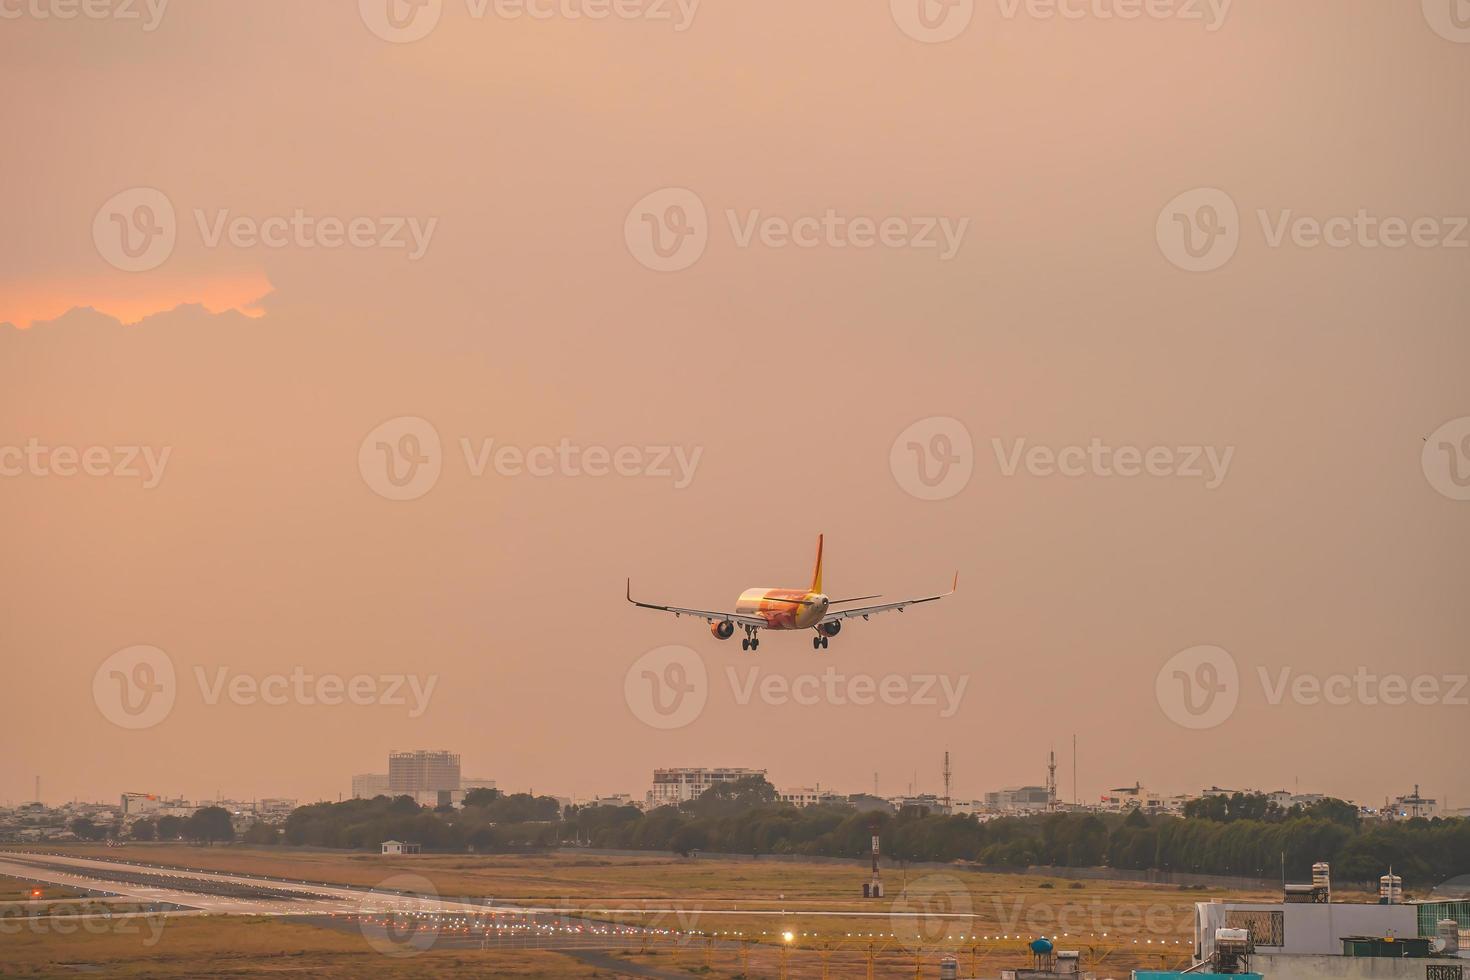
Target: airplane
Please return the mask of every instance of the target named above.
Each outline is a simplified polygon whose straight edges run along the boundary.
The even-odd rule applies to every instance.
[[[834,606],[880,598],[879,594],[831,601],[822,591],[823,536],[819,534],[814,575],[810,589],[748,589],[739,596],[733,613],[679,607],[641,602],[631,596],[631,578],[627,583],[627,601],[638,607],[706,619],[713,636],[724,641],[732,637],[738,624],[747,634],[742,640],[742,650],[757,650],[759,645],[758,631],[764,629],[783,631],[813,629],[817,634],[813,639],[813,649],[827,649],[830,639],[840,632],[844,620],[860,616],[866,621],[873,614],[895,610],[901,611],[907,606],[946,598],[957,590],[957,571],[950,592],[869,606],[860,606],[843,610],[832,610]]]

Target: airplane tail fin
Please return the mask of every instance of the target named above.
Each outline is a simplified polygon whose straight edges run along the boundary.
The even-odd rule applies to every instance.
[[[813,593],[822,593],[822,587],[823,535],[819,534],[817,546],[816,562],[812,584],[810,590]]]

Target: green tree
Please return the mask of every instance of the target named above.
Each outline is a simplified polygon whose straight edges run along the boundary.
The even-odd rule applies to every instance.
[[[245,843],[271,845],[279,843],[282,835],[280,829],[257,819],[246,830],[240,839]]]
[[[470,790],[465,794],[463,801],[464,806],[476,806],[480,807],[487,806],[493,803],[503,795],[498,789],[481,787]]]
[[[229,812],[219,806],[209,806],[198,809],[188,820],[184,835],[190,839],[210,845],[217,841],[232,841],[234,837],[233,826]]]
[[[188,818],[173,816],[163,816],[158,819],[156,825],[157,840],[178,840],[184,837],[188,824]]]

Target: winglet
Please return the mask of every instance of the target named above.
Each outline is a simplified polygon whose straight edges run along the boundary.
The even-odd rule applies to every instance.
[[[628,602],[633,603],[634,601],[631,596],[631,578],[629,577],[626,581],[627,590],[626,593],[626,597]]]
[[[812,584],[810,590],[811,593],[822,593],[823,535],[819,533],[817,548],[816,562]]]
[[[957,592],[958,576],[958,571],[956,570],[952,586],[951,593]]]

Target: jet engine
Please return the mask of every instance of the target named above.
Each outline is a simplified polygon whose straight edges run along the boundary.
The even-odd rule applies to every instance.
[[[729,620],[713,622],[709,624],[712,635],[721,640],[727,640],[731,638],[735,631],[735,626],[733,622]]]
[[[823,635],[829,637],[835,637],[841,630],[841,620],[834,620],[818,625],[817,630]]]

